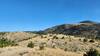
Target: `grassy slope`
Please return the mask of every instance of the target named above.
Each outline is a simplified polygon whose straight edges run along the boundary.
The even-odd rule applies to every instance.
[[[11,47],[0,48],[0,56],[23,56],[21,55],[26,56],[82,56],[84,52],[84,50],[85,52],[87,48],[88,49],[92,47],[97,48],[99,51],[100,49],[100,48],[95,47],[99,45],[97,44],[100,44],[100,41],[96,41],[95,43],[86,42],[85,44],[82,40],[84,38],[77,37],[77,38],[73,36],[68,36],[62,35],[58,34],[60,35],[53,34],[52,36],[48,35],[43,35],[42,37],[39,35],[38,35],[34,37],[29,38],[31,39],[24,40],[24,36],[23,39],[23,40],[19,42],[16,42],[20,45],[19,46],[15,46]],[[35,42],[35,47],[33,48],[28,48],[27,45],[31,40],[34,44]],[[46,43],[47,44],[45,48],[46,49],[40,50],[39,49],[39,45],[41,45],[41,43]],[[54,39],[52,38],[56,35],[58,38],[59,39]],[[57,48],[53,48],[51,47],[54,43],[56,47]],[[64,48],[68,48],[68,50],[66,51],[64,51]],[[66,38],[62,39],[60,39],[64,36]],[[66,42],[68,44],[64,45],[66,44],[62,44]],[[57,43],[60,45],[56,45]],[[81,40],[82,41],[79,40],[80,38]],[[17,34],[18,36],[18,33]]]

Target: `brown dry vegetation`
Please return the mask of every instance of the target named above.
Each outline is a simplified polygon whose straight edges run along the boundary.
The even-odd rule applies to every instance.
[[[53,34],[41,35],[29,33],[23,32],[15,32],[13,33],[7,33],[2,37],[4,37],[11,40],[16,41],[16,44],[17,42],[18,46],[12,46],[1,48],[0,49],[0,56],[83,56],[83,54],[91,48],[91,47],[97,49],[99,52],[100,50],[100,40],[94,40],[96,41],[92,43],[88,41],[92,39],[87,39],[87,42],[82,41],[84,40],[84,37],[76,37],[67,35],[66,37],[66,35],[58,34]],[[31,48],[27,46],[31,41],[34,45],[34,46],[35,47]]]

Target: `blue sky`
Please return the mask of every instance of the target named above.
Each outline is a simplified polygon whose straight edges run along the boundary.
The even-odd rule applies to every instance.
[[[75,23],[85,20],[90,20],[100,22],[100,0],[0,0],[0,31],[32,31],[45,29],[56,25],[67,23]]]

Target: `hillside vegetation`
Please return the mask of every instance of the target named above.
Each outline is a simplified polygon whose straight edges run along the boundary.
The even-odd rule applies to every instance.
[[[99,40],[87,39],[84,37],[78,37],[69,35],[57,34],[50,34],[42,35],[44,34],[40,35],[42,34],[36,34],[23,32],[23,34],[20,35],[20,33],[19,31],[19,35],[22,36],[25,35],[26,36],[26,34],[30,34],[31,36],[29,39],[27,35],[27,37],[22,38],[22,40],[20,36],[21,41],[18,41],[14,42],[18,45],[9,45],[2,48],[0,48],[0,56],[3,56],[1,55],[6,56],[34,56],[32,55],[37,56],[41,56],[39,55],[44,56],[82,56],[87,52],[85,51],[89,51],[90,48],[93,48],[98,50],[99,52],[100,50],[100,42]],[[15,35],[14,37],[10,37],[12,38],[16,37],[16,34],[18,35],[18,32],[13,32],[11,33],[10,33],[7,35],[5,36],[9,36],[9,34],[11,34]],[[91,40],[95,41],[93,42],[89,41]],[[8,53],[10,54],[7,54]]]

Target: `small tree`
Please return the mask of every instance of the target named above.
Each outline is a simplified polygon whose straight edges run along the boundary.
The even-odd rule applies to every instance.
[[[28,43],[27,47],[33,48],[34,47],[34,43],[32,43],[32,41],[29,43]]]

